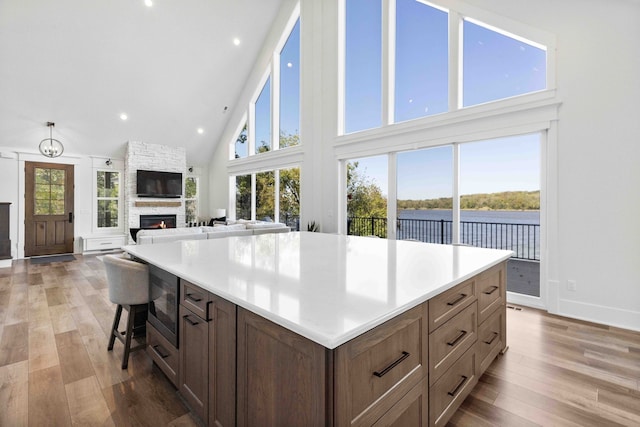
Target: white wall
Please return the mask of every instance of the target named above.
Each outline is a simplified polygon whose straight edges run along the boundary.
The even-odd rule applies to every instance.
[[[547,155],[549,202],[548,229],[551,233],[547,255],[549,290],[548,308],[560,314],[632,329],[640,330],[640,225],[638,218],[640,210],[640,166],[640,123],[637,104],[640,94],[637,78],[640,74],[640,25],[640,3],[632,0],[538,0],[467,0],[469,4],[555,35],[557,44],[557,100],[561,103],[558,120],[550,132],[550,151]],[[336,8],[329,2],[301,1],[302,34],[302,90],[301,137],[304,153],[302,168],[302,221],[314,219],[322,223],[323,231],[337,231],[337,163],[333,145],[336,126],[335,113],[337,109]],[[227,175],[223,172],[228,158],[227,146],[272,52],[281,27],[272,32],[238,102],[210,165],[211,205],[226,204],[229,197]],[[577,280],[577,291],[567,291],[567,280]]]

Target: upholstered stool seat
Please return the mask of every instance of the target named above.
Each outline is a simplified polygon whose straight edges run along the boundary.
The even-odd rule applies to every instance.
[[[124,352],[122,364],[122,369],[127,369],[130,352],[144,348],[146,343],[142,343],[132,348],[131,343],[132,339],[141,337],[144,342],[144,332],[149,296],[149,274],[147,265],[130,259],[126,256],[120,255],[105,255],[102,259],[104,263],[109,287],[109,298],[111,302],[117,305],[108,345],[108,351],[112,350],[116,338],[124,344]],[[125,332],[120,332],[118,329],[123,308],[128,311],[127,325]]]

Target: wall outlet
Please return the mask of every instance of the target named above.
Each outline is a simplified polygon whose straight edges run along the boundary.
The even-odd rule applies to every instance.
[[[570,291],[577,291],[577,284],[575,280],[568,280],[567,283],[567,289]]]

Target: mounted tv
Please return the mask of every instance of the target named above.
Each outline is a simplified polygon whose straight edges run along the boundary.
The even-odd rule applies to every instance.
[[[182,195],[182,174],[178,172],[169,172],[142,170],[137,170],[137,193],[138,197],[171,198],[180,198]]]

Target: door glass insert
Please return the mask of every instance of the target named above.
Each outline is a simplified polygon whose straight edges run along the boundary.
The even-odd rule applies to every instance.
[[[65,170],[42,168],[35,168],[35,188],[34,215],[63,215],[65,212]]]

